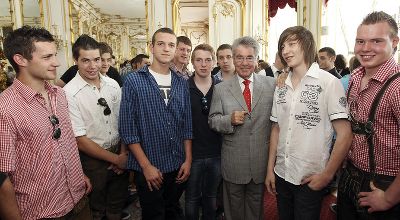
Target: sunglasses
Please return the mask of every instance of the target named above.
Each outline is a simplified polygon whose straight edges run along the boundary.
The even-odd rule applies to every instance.
[[[98,101],[98,103],[97,104],[101,106],[105,107],[103,114],[104,112],[104,115],[109,115],[111,114],[111,110],[108,104],[107,105],[107,101],[103,98],[99,98]]]
[[[210,114],[209,113],[208,101],[207,101],[206,97],[202,97],[201,99],[202,109],[202,113],[206,115]]]
[[[61,130],[58,126],[59,124],[59,120],[56,115],[52,115],[48,117],[50,118],[49,119],[53,127],[53,136],[52,134],[53,139],[58,140],[60,138],[61,134]]]

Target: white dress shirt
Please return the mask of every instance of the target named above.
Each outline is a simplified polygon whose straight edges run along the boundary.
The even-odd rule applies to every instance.
[[[331,121],[338,119],[347,119],[348,116],[346,98],[340,80],[323,70],[319,69],[318,64],[314,63],[309,69],[306,74],[294,90],[291,81],[292,72],[290,72],[284,87],[276,88],[274,96],[274,100],[271,117],[271,121],[277,122],[280,128],[276,162],[274,170],[278,176],[295,185],[299,185],[303,179],[313,174],[321,173],[324,169],[329,158],[334,130]]]
[[[100,90],[95,86],[88,83],[82,78],[78,72],[74,78],[64,87],[68,101],[70,115],[75,137],[83,136],[85,135],[100,146],[106,149],[119,143],[118,122],[119,112],[121,97],[121,89],[116,81],[100,74]],[[111,115],[105,115],[104,112],[105,107],[98,104],[98,98],[104,98],[111,110]]]

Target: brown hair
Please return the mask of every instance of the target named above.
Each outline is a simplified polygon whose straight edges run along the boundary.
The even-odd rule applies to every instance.
[[[393,17],[386,13],[382,11],[376,12],[376,11],[367,15],[363,20],[360,26],[363,25],[367,25],[379,23],[383,22],[387,22],[388,24],[391,28],[391,36],[392,38],[398,35],[398,27],[396,22]]]
[[[161,28],[156,31],[155,32],[152,37],[151,43],[154,45],[156,40],[155,38],[158,33],[166,33],[176,36],[173,30],[169,28],[163,27],[165,28]]]
[[[282,55],[283,45],[287,40],[297,40],[300,45],[300,46],[304,53],[304,58],[305,62],[308,67],[309,68],[316,60],[317,55],[316,51],[316,44],[313,37],[312,33],[304,27],[300,26],[293,26],[295,27],[290,27],[284,30],[280,36],[278,43],[278,52],[282,62],[284,66],[288,66]]]
[[[215,55],[213,47],[208,44],[201,44],[197,46],[196,46],[192,53],[191,60],[193,62],[195,58],[195,51],[200,50],[206,51],[210,52],[212,56],[212,60],[216,61],[215,60]]]

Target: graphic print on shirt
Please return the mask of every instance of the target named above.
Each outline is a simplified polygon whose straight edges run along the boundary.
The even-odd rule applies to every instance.
[[[170,97],[171,87],[171,86],[158,85],[160,90],[160,93],[165,102],[166,106],[167,105]]]
[[[278,88],[277,92],[277,96],[278,96],[276,101],[278,105],[279,104],[285,104],[286,102],[286,96],[288,89],[288,87],[287,86],[283,86],[285,87]]]
[[[320,85],[309,85],[305,85],[306,89],[307,90],[301,91],[300,103],[304,103],[304,104],[308,110],[307,112],[302,112],[301,115],[296,114],[295,117],[296,121],[298,121],[297,123],[302,125],[304,129],[312,129],[312,128],[317,126],[317,125],[321,120],[321,118],[319,114],[320,109],[319,108],[319,96],[322,91],[322,89]]]

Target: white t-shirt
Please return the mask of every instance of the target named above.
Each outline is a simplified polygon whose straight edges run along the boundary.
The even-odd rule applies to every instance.
[[[160,74],[154,71],[149,68],[149,71],[155,79],[159,87],[160,91],[161,94],[164,100],[166,105],[167,105],[170,97],[171,85],[171,79],[172,81],[171,74],[171,70],[167,75],[163,74]]]
[[[345,93],[340,81],[328,72],[320,69],[318,64],[314,63],[309,69],[294,91],[291,81],[291,71],[285,82],[285,86],[275,89],[273,106],[270,120],[279,123],[280,131],[277,152],[276,164],[274,170],[278,176],[295,185],[299,185],[304,178],[314,174],[321,173],[324,169],[329,158],[334,130],[331,121],[337,119],[347,119],[348,115]]]

